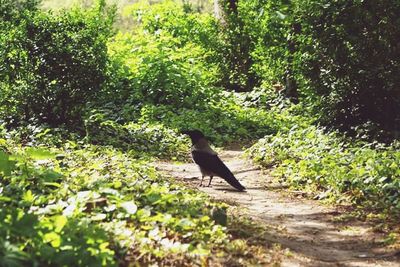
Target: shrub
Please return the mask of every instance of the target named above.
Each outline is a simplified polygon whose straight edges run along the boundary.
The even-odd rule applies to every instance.
[[[0,150],[0,217],[1,221],[0,234],[0,258],[2,263],[14,266],[39,265],[58,266],[70,265],[99,266],[114,266],[130,257],[134,257],[136,262],[145,265],[151,262],[199,262],[210,256],[212,251],[222,247],[228,236],[222,226],[216,225],[212,218],[211,208],[221,209],[222,205],[212,203],[203,195],[174,184],[171,180],[165,180],[143,161],[138,160],[112,148],[89,145],[82,146],[72,141],[67,142],[61,149],[48,149],[44,147],[23,147],[14,144],[9,140],[0,139],[0,146],[7,146],[7,153]]]
[[[127,97],[120,101],[132,108],[141,106],[145,104],[157,104],[170,105],[177,108],[184,107],[188,107],[195,108],[200,105],[204,105],[212,96],[217,91],[211,87],[213,79],[213,71],[206,66],[203,62],[203,50],[199,47],[190,43],[181,47],[177,45],[173,37],[167,34],[152,35],[139,33],[135,35],[125,34],[120,34],[109,45],[110,52],[112,60],[123,66],[125,75],[128,85],[121,95]],[[114,91],[112,87],[106,89],[106,94]]]
[[[160,158],[165,158],[185,160],[189,149],[187,140],[181,135],[175,131],[159,123],[150,121],[141,123],[135,123],[119,124],[114,121],[107,119],[105,113],[93,110],[85,121],[86,138],[88,142],[101,145],[107,145],[126,150],[137,157],[152,156]]]
[[[377,143],[363,143],[353,144],[345,143],[336,132],[325,133],[323,129],[313,126],[303,128],[294,126],[289,132],[266,136],[248,151],[255,161],[265,166],[275,166],[274,175],[296,188],[305,188],[314,192],[325,191],[323,197],[333,197],[339,200],[351,201],[362,206],[382,210],[388,214],[395,214],[400,215],[400,203],[398,199],[400,195],[400,173],[399,169],[400,157],[398,150],[398,143],[391,146],[387,146]]]
[[[319,96],[320,100],[316,106],[325,124],[333,124],[345,130],[351,130],[351,127],[372,123],[373,127],[369,127],[373,135],[380,130],[392,131],[392,138],[395,130],[399,130],[400,114],[392,111],[400,109],[400,97],[398,88],[400,83],[400,63],[394,59],[398,57],[398,40],[400,36],[399,19],[400,5],[398,1],[388,0],[376,2],[364,1],[346,1],[302,1],[298,2],[297,17],[302,26],[302,34],[298,36],[298,42],[301,46],[298,52],[303,64],[299,66],[304,76],[308,79],[311,92],[306,92]]]
[[[10,26],[20,23],[30,12],[34,12],[38,11],[38,5],[41,0],[0,0],[0,26],[3,27],[7,25]]]
[[[218,94],[219,98],[215,101],[209,101],[204,107],[195,109],[187,108],[178,109],[163,105],[156,106],[152,105],[148,105],[142,108],[139,122],[161,122],[167,127],[179,129],[197,129],[202,130],[211,141],[218,145],[241,141],[253,141],[267,134],[277,133],[279,129],[287,129],[292,123],[298,119],[296,115],[292,117],[288,116],[288,112],[278,107],[271,107],[266,110],[248,106],[248,102],[240,99],[242,93],[237,94],[233,93],[221,93]]]
[[[80,124],[82,111],[87,101],[93,99],[99,91],[104,79],[107,60],[107,52],[106,41],[110,35],[111,15],[106,13],[104,5],[86,12],[81,10],[66,11],[58,15],[48,14],[39,12],[16,25],[12,30],[3,29],[0,41],[3,48],[0,57],[0,61],[2,66],[0,90],[3,96],[0,101],[0,115],[5,118],[12,124],[18,124],[22,121],[35,120],[40,123],[44,122],[54,126],[65,124],[69,126],[75,126]],[[101,15],[110,17],[100,19]]]
[[[217,69],[216,76],[215,85],[221,86],[226,89],[238,91],[250,91],[254,85],[259,83],[252,67],[253,61],[250,55],[254,47],[251,38],[241,16],[234,16],[227,8],[225,13],[224,22],[219,21],[210,14],[201,14],[196,12],[188,5],[181,5],[173,1],[163,1],[165,2],[153,5],[141,3],[132,6],[129,11],[141,24],[144,30],[152,34],[168,33],[177,40],[178,47],[192,43],[202,48],[206,53],[204,60],[210,66]],[[219,1],[223,6],[227,6],[226,1]]]

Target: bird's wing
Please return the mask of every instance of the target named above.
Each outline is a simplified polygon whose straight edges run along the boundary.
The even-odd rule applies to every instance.
[[[227,181],[229,184],[240,191],[245,190],[245,187],[236,179],[232,173],[217,155],[210,154],[206,152],[198,151],[194,150],[192,153],[193,159],[200,167],[213,173]]]

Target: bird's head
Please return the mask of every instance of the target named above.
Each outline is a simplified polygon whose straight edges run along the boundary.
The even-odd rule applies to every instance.
[[[197,143],[200,139],[205,138],[204,134],[201,131],[197,130],[184,130],[180,132],[183,134],[185,134],[189,136],[190,137],[193,144]]]

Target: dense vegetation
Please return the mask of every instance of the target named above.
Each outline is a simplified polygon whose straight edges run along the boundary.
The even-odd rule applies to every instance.
[[[399,1],[387,0],[376,3],[365,1],[224,1],[219,1],[221,17],[199,12],[190,5],[171,1],[152,4],[143,1],[126,8],[124,14],[134,21],[134,26],[123,32],[114,27],[116,9],[100,0],[87,10],[77,7],[57,12],[41,11],[37,0],[0,0],[0,260],[4,266],[47,265],[111,266],[136,261],[143,263],[158,262],[167,265],[206,264],[210,261],[222,261],[228,253],[251,260],[251,253],[243,252],[244,240],[233,240],[225,221],[214,214],[225,214],[225,205],[211,202],[207,197],[159,174],[150,164],[155,159],[186,160],[190,142],[178,133],[182,129],[199,128],[217,145],[226,145],[232,142],[257,142],[248,152],[261,166],[274,167],[273,174],[290,186],[316,192],[318,197],[348,203],[391,217],[400,216],[400,158],[398,138],[400,123],[400,70],[398,41],[400,37]]]

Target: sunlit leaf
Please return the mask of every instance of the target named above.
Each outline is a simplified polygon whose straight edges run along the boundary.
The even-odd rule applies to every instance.
[[[27,202],[32,203],[34,200],[34,195],[33,195],[31,190],[26,190],[28,191],[25,191],[22,197],[23,200]]]
[[[286,17],[286,15],[285,15],[279,11],[276,11],[276,13],[280,19],[284,20]]]
[[[61,239],[60,235],[54,232],[49,232],[51,233],[46,233],[43,238],[43,241],[46,243],[50,243],[52,247],[56,248],[60,247],[61,243]]]
[[[125,209],[125,211],[129,214],[135,214],[137,210],[137,205],[132,201],[126,201],[128,202],[124,202],[120,204],[121,207]]]
[[[43,148],[35,148],[31,147],[26,149],[26,153],[32,158],[36,160],[52,159],[55,158],[56,155],[53,153]]]
[[[66,216],[60,215],[58,216],[56,216],[54,220],[55,229],[53,230],[57,233],[60,233],[62,229],[63,229],[66,224],[68,220],[67,220]]]

